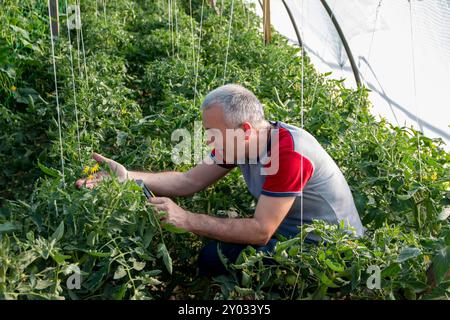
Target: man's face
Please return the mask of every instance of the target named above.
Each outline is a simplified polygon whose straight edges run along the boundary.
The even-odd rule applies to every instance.
[[[203,125],[207,134],[207,144],[212,146],[215,150],[216,154],[216,159],[218,162],[229,163],[235,163],[239,159],[244,159],[246,156],[246,147],[247,143],[244,137],[244,133],[242,129],[236,129],[227,127],[225,120],[223,109],[221,106],[211,106],[203,112]]]

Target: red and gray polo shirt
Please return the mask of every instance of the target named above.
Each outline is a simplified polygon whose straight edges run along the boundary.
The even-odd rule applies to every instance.
[[[337,224],[343,221],[345,225],[353,227],[356,231],[357,236],[363,235],[364,230],[349,187],[341,171],[334,161],[311,134],[300,128],[280,122],[272,122],[271,136],[270,141],[277,141],[271,145],[277,152],[268,148],[266,156],[261,158],[256,164],[216,164],[229,169],[239,166],[251,194],[257,198],[262,194],[271,197],[278,197],[295,196],[296,198],[289,212],[276,231],[287,237],[292,237],[299,233],[298,227],[303,224],[310,224],[314,219],[323,220],[331,224]],[[319,240],[315,235],[311,234],[307,237],[311,240]],[[210,155],[215,160],[215,150]],[[271,167],[275,162],[276,164],[276,171]],[[302,219],[302,199],[303,201],[303,222]]]

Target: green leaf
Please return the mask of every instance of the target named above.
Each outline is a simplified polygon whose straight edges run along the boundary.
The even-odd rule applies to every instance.
[[[162,282],[157,279],[153,277],[144,277],[142,280],[143,283],[147,285],[160,285],[161,283]]]
[[[162,273],[162,271],[157,269],[149,271],[146,271],[146,275],[149,276],[156,276]]]
[[[398,194],[397,197],[399,200],[403,200],[404,201],[408,200],[414,196],[414,194],[420,190],[422,189],[420,188],[416,188],[412,190],[410,190],[406,193],[408,194],[404,194],[402,195]]]
[[[450,215],[450,207],[447,207],[439,214],[438,219],[440,221],[445,221]]]
[[[410,287],[415,293],[419,293],[425,291],[428,287],[429,286],[425,283],[420,281],[414,280],[412,280],[407,282],[408,287]]]
[[[125,269],[122,265],[119,265],[114,274],[113,279],[120,279],[127,275],[127,271]]]
[[[250,288],[244,288],[236,286],[234,288],[239,295],[243,296],[247,296],[254,295],[254,290]]]
[[[280,252],[290,247],[298,242],[300,242],[300,239],[295,237],[286,241],[278,241],[276,244],[276,252]]]
[[[53,282],[46,280],[44,280],[38,279],[35,288],[37,290],[41,290],[45,289],[49,287],[53,284]]]
[[[409,194],[405,194],[407,195],[397,195],[397,198],[400,200],[404,201],[408,200],[413,196]]]
[[[9,208],[4,207],[0,207],[0,218],[3,217],[5,218],[10,216],[10,212],[11,213]]]
[[[30,250],[23,252],[17,256],[17,261],[20,265],[21,269],[23,270],[29,266],[31,264],[39,257],[37,253],[32,250]]]
[[[411,247],[407,247],[402,250],[397,258],[397,262],[400,263],[416,257],[420,255],[421,254],[421,250],[417,248]]]
[[[317,257],[319,261],[324,261],[326,256],[324,250],[323,252],[322,250],[318,252]]]
[[[88,290],[93,291],[97,290],[103,283],[103,279],[107,276],[108,272],[107,267],[106,265],[99,270],[88,276],[88,278],[84,284]]]
[[[122,131],[118,131],[117,133],[116,144],[118,147],[125,146],[127,141],[128,135],[127,133]]]
[[[351,269],[351,287],[353,291],[356,287],[357,287],[361,280],[361,269],[359,265],[358,264],[354,264]]]
[[[14,96],[17,102],[25,104],[32,104],[39,99],[42,99],[37,91],[32,88],[18,88],[16,92],[14,92]]]
[[[242,283],[243,287],[247,287],[246,288],[251,286],[251,277],[247,272],[243,271],[242,272]]]
[[[94,257],[109,257],[113,254],[110,252],[102,252],[90,250],[80,250]]]
[[[24,38],[28,40],[30,40],[29,33],[24,29],[17,26],[11,24],[10,27],[15,33],[19,34]]]
[[[325,263],[328,267],[334,271],[339,272],[341,272],[345,270],[345,267],[339,263],[337,262],[333,262],[329,259],[327,259],[326,258]]]
[[[87,237],[86,241],[88,245],[92,247],[95,246],[96,241],[97,237],[97,233],[95,231],[91,231]]]
[[[133,261],[133,269],[135,269],[136,271],[140,271],[145,268],[146,263],[144,262]]]
[[[392,263],[386,268],[382,270],[381,275],[383,278],[386,277],[392,277],[398,274],[401,270],[401,268],[399,264],[397,263]]]
[[[62,220],[61,222],[53,234],[50,239],[50,241],[51,241],[55,240],[53,241],[57,242],[61,239],[64,234],[64,223]]]
[[[6,233],[19,229],[17,225],[14,225],[14,224],[10,222],[5,222],[7,223],[0,224],[0,232],[2,233]]]
[[[76,293],[75,294],[74,290],[67,290],[68,295],[70,296],[71,300],[80,300],[80,299]]]
[[[218,242],[216,247],[217,253],[219,257],[219,258],[223,265],[226,269],[229,269],[229,265],[230,263],[227,257],[223,254],[220,246],[220,242]]]
[[[26,237],[29,242],[34,242],[35,238],[34,237],[34,232],[32,231],[30,231],[26,233]]]
[[[12,79],[15,79],[16,77],[16,71],[12,68],[9,66],[6,67],[8,68],[0,68],[0,71],[4,72],[6,75]],[[1,59],[1,55],[0,57]]]
[[[339,286],[334,283],[331,279],[329,279],[325,273],[321,273],[320,277],[320,281],[327,286],[333,288],[338,288]]]
[[[158,246],[157,251],[157,255],[160,259],[161,256],[163,259],[163,261],[169,273],[172,274],[172,260],[164,243],[160,243]]]
[[[143,239],[144,241],[144,247],[146,250],[149,246],[156,232],[155,231],[153,228],[148,228],[144,235]]]
[[[433,270],[436,282],[439,285],[445,278],[450,269],[449,254],[450,248],[442,248],[438,253],[437,255],[433,257],[432,262],[432,270]]]
[[[163,223],[163,229],[169,232],[177,234],[182,234],[187,232],[186,230],[179,228],[176,227],[169,223]]]
[[[38,166],[41,170],[42,171],[46,174],[53,177],[58,178],[60,176],[60,172],[57,170],[53,168],[49,168],[43,165],[38,161]]]
[[[68,255],[63,255],[57,252],[53,252],[52,251],[51,256],[54,260],[56,262],[59,264],[63,264],[67,258],[68,259],[72,257]]]
[[[448,288],[447,288],[440,286],[435,288],[434,288],[431,293],[424,295],[423,298],[425,300],[448,300]]]

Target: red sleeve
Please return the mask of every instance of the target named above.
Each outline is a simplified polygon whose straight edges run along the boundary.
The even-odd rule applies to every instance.
[[[261,194],[268,196],[281,197],[296,196],[300,195],[302,190],[313,174],[314,168],[310,160],[291,149],[289,150],[281,150],[278,159],[273,159],[266,165],[269,167],[278,161],[278,171],[274,170],[274,174],[268,174],[263,185]]]

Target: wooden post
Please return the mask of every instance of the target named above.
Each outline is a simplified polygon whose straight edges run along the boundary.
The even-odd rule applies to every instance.
[[[216,5],[216,0],[210,0],[210,4],[212,8],[213,8],[216,13],[217,14],[219,14],[220,13]]]
[[[271,39],[271,29],[270,10],[270,0],[263,0],[263,21],[264,37],[264,41],[266,45],[270,43]]]
[[[51,26],[52,32],[54,37],[57,37],[59,34],[59,15],[58,4],[58,0],[49,0],[49,9],[51,22]]]

